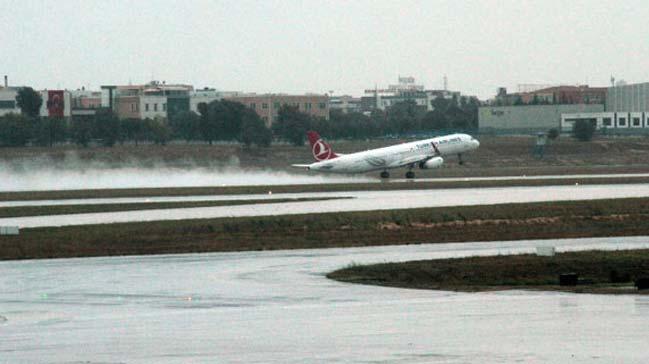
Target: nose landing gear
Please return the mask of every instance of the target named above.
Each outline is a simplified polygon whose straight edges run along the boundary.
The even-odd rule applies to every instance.
[[[411,171],[407,171],[405,175],[406,179],[413,179],[415,178],[415,174],[414,172],[410,170]]]
[[[388,171],[385,171],[381,172],[380,176],[382,179],[386,179],[390,177],[390,175]]]

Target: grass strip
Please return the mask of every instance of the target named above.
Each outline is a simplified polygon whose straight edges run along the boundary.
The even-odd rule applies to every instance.
[[[619,199],[448,207],[356,212],[347,212],[295,215],[162,221],[23,229],[19,236],[0,236],[0,259],[15,259],[156,254],[346,247],[379,245],[535,239],[649,235],[649,198]]]
[[[154,202],[132,203],[100,204],[55,205],[0,207],[0,218],[15,217],[52,215],[94,213],[160,209],[204,207],[233,206],[238,205],[259,204],[316,201],[347,198],[349,197],[326,197],[322,198],[293,198],[271,199],[237,200],[203,201]]]
[[[649,183],[649,177],[600,178],[574,177],[562,179],[535,179],[529,176],[528,179],[518,180],[491,180],[473,181],[469,180],[453,181],[425,181],[421,182],[413,181],[357,183],[343,183],[296,185],[257,186],[196,187],[158,188],[112,189],[80,190],[38,191],[0,192],[0,201],[73,199],[92,198],[147,197],[166,196],[183,196],[252,194],[283,193],[334,192],[357,191],[380,191],[428,189],[471,188],[566,185],[573,185],[577,184],[586,185],[619,184]]]
[[[649,277],[649,249],[639,250],[568,252],[549,257],[526,254],[522,255],[477,257],[414,261],[398,263],[387,263],[367,265],[354,265],[329,273],[326,277],[344,282],[407,288],[461,291],[477,291],[511,289],[534,289],[597,293],[638,293],[632,282],[636,278]],[[582,283],[576,286],[559,286],[559,275],[563,273],[577,273]]]

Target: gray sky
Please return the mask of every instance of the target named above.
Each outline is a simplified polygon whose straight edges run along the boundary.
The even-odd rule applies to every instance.
[[[630,83],[649,81],[649,2],[643,1],[334,1],[116,1],[66,1],[0,0],[0,74],[8,74],[12,85],[30,85],[37,88],[97,88],[102,84],[142,83],[154,79],[239,91],[300,93],[333,91],[360,96],[364,89],[395,83],[398,75],[414,77],[428,88],[442,88],[444,73],[449,79],[449,88],[484,98],[493,96],[498,85],[515,90],[518,83],[568,84],[587,83],[596,86],[608,86],[611,75]]]

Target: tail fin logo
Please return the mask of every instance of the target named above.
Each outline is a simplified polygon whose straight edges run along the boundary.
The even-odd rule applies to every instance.
[[[314,158],[318,161],[323,161],[332,158],[332,150],[329,145],[320,139],[318,139],[312,146],[312,151]]]
[[[313,131],[308,131],[307,136],[312,149],[312,153],[316,161],[320,162],[326,160],[336,158],[338,155],[334,153],[330,145],[323,141],[317,132]]]

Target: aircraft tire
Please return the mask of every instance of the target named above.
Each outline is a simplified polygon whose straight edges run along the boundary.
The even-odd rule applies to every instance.
[[[389,172],[385,171],[384,171],[382,172],[381,172],[380,176],[381,178],[386,179],[390,177],[390,176]]]
[[[415,177],[415,173],[412,171],[407,171],[405,175],[406,179],[414,179]]]

